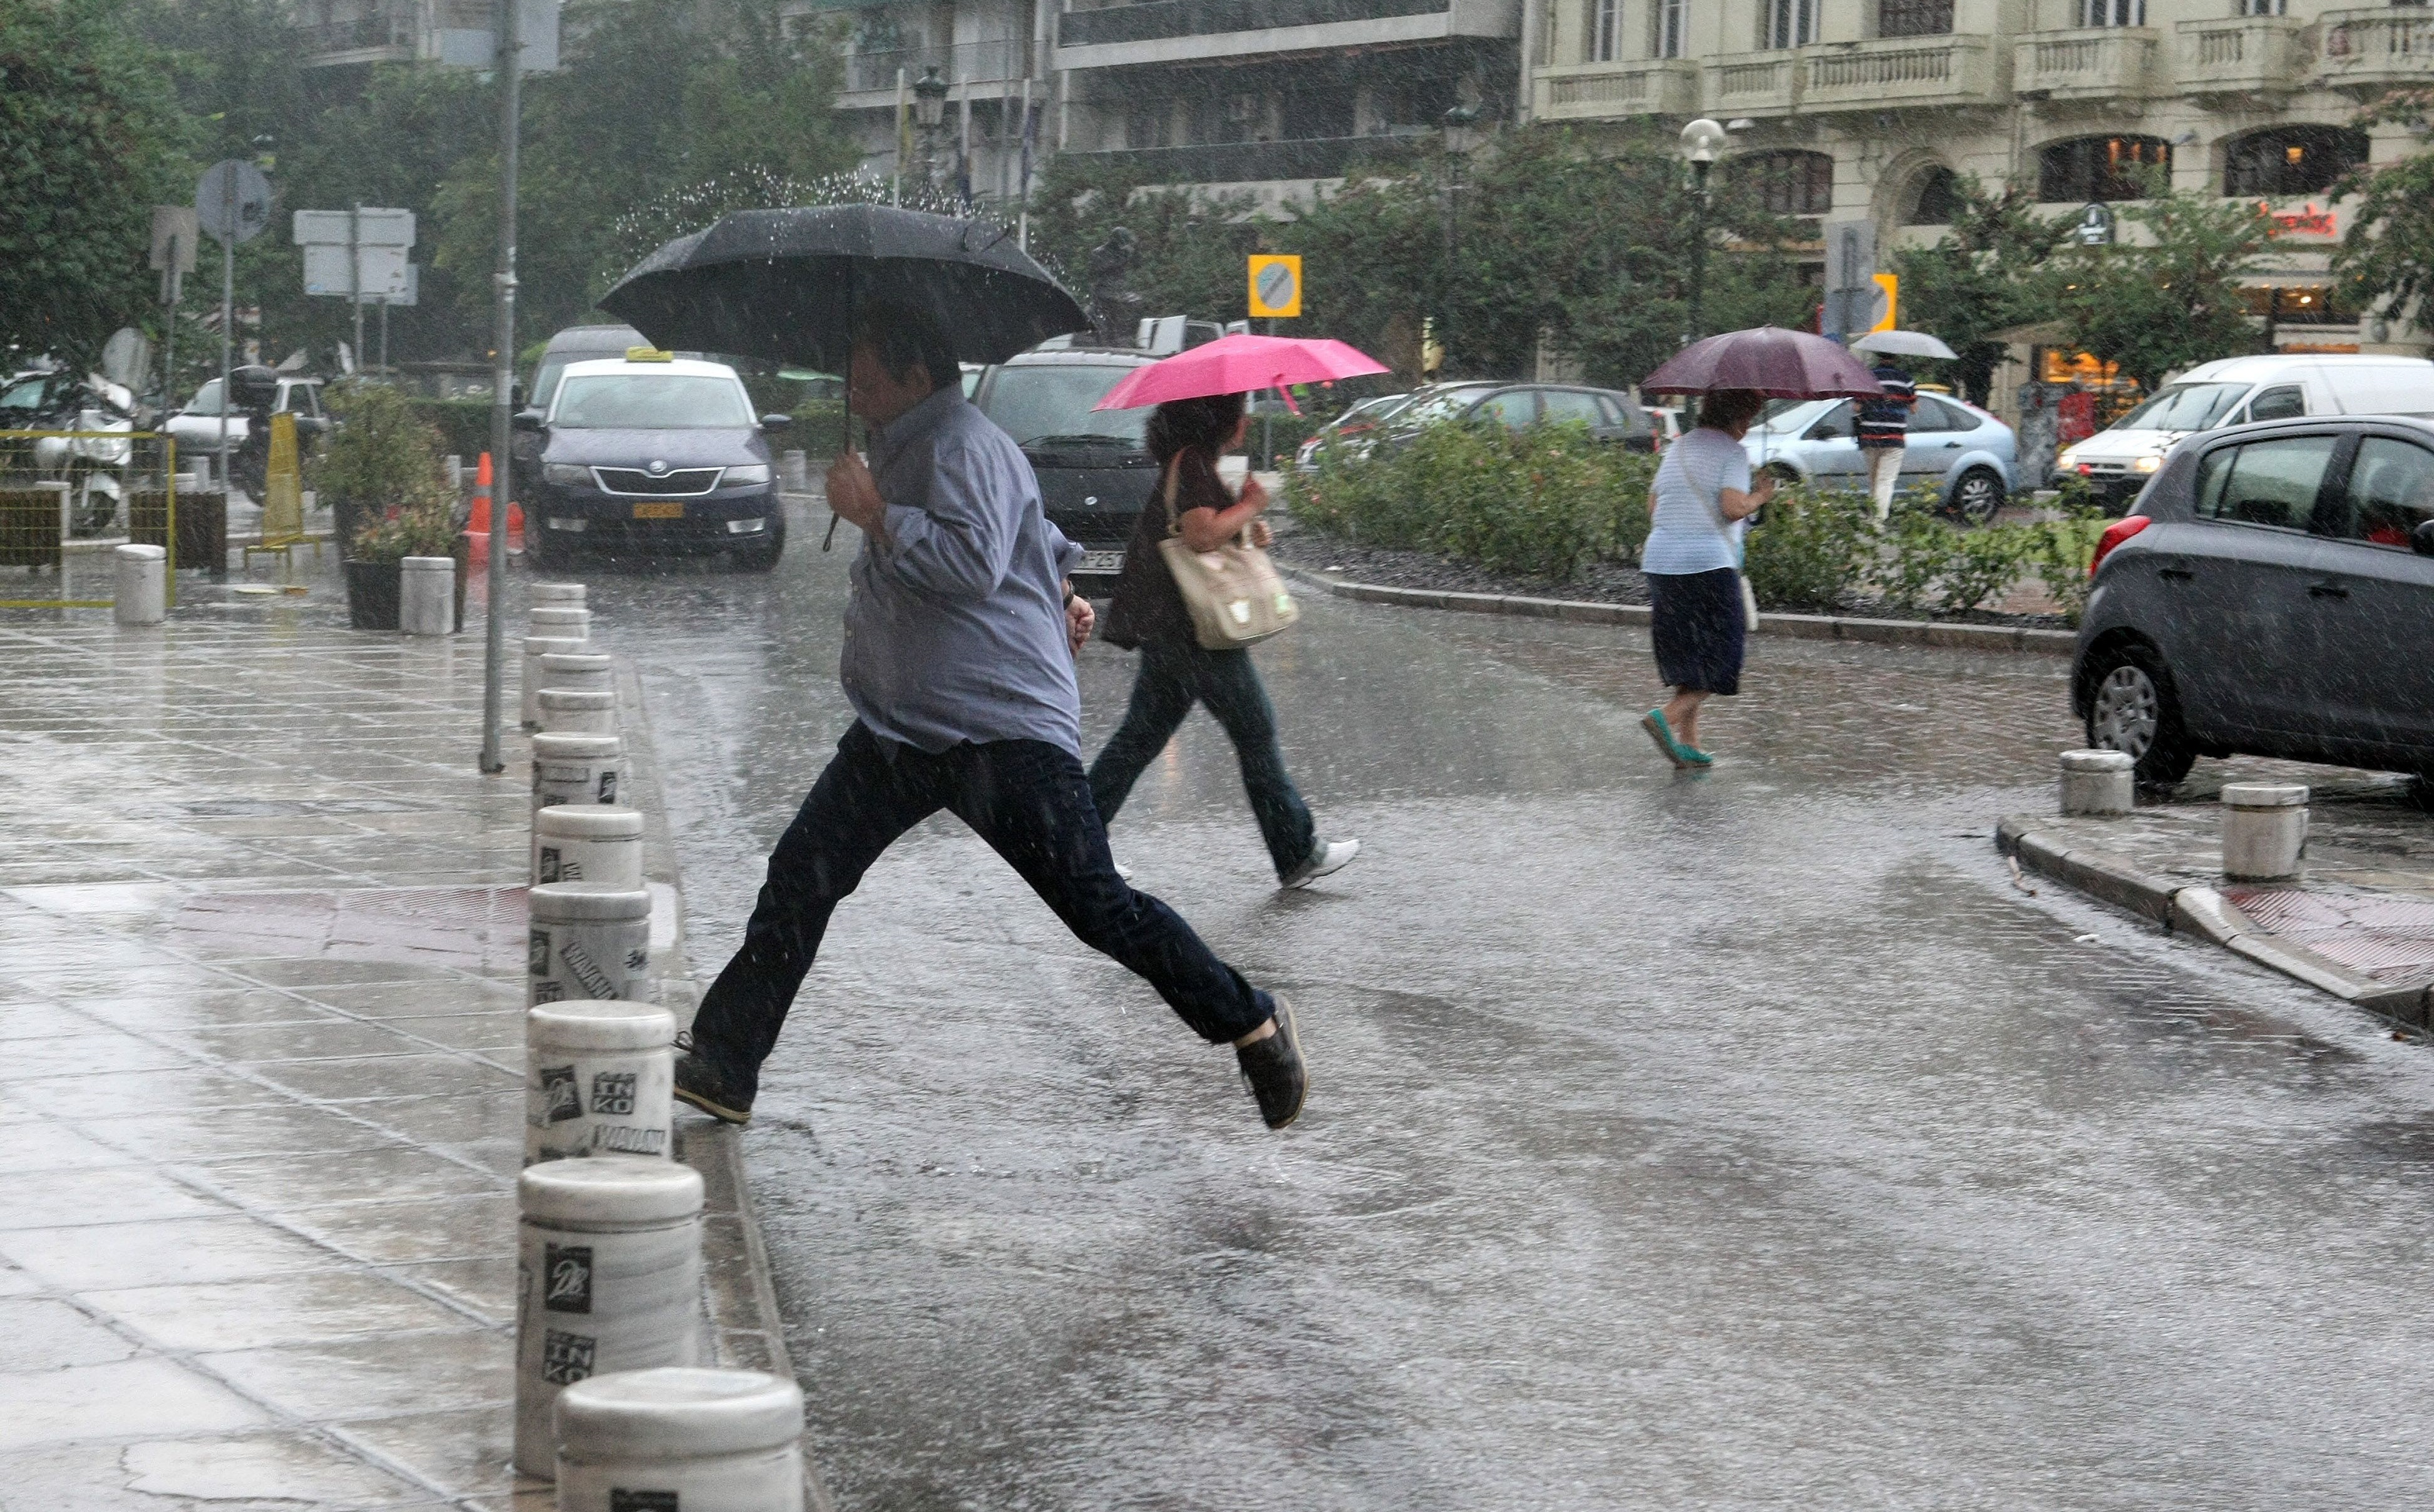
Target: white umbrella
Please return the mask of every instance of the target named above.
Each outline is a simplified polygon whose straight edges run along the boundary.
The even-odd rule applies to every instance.
[[[1917,356],[1954,361],[1958,354],[1938,337],[1923,332],[1893,330],[1871,332],[1852,344],[1851,350],[1858,352]]]

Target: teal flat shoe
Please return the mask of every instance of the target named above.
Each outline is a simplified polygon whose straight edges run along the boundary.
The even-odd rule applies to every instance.
[[[1660,707],[1651,709],[1640,722],[1642,727],[1669,760],[1678,768],[1693,765],[1696,753],[1676,739]]]

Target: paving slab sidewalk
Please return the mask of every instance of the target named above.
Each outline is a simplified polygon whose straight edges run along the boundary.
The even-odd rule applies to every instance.
[[[2203,938],[2414,1029],[2434,1026],[2434,816],[2415,806],[2406,778],[2283,763],[2209,763],[2165,801],[2143,801],[2131,815],[2114,819],[2030,815],[2006,816],[1997,827],[1997,844],[2023,867],[2180,931]],[[2221,876],[2220,789],[2227,781],[2300,781],[2311,787],[2310,832],[2299,877],[2269,883],[2234,882]]]
[[[347,631],[336,582],[322,576],[308,600],[249,601],[196,584],[165,629],[118,630],[106,613],[0,614],[0,1509],[548,1507],[549,1489],[507,1470],[516,1277],[513,1178],[521,1164],[528,766],[517,735],[502,776],[476,774],[483,657],[479,630],[436,641]],[[709,1180],[706,1322],[721,1362],[788,1370],[732,1143],[686,1119],[681,1151]],[[662,999],[689,1018],[674,866],[631,687],[627,733],[645,810]]]

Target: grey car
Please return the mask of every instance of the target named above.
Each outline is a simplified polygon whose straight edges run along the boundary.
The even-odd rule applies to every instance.
[[[1988,413],[1948,396],[1921,394],[1912,411],[1899,477],[1899,486],[1933,485],[1945,509],[1973,523],[1986,523],[2000,510],[2015,482],[2016,437],[2011,427]],[[1778,401],[1742,439],[1753,468],[1770,468],[1789,482],[1806,482],[1827,487],[1864,488],[1865,464],[1857,442],[1855,401],[1829,399]]]
[[[2176,446],[2126,518],[2110,525],[2101,543],[2077,649],[2071,696],[2091,745],[2131,753],[2144,783],[2178,783],[2198,756],[2260,755],[2417,773],[2421,799],[2434,781],[2434,424],[2403,418],[2331,418],[2249,425],[2193,435]]]

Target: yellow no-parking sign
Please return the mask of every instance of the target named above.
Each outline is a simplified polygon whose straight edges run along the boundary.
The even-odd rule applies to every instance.
[[[1248,314],[1256,318],[1295,318],[1301,315],[1302,295],[1302,271],[1300,256],[1263,254],[1248,258]]]

